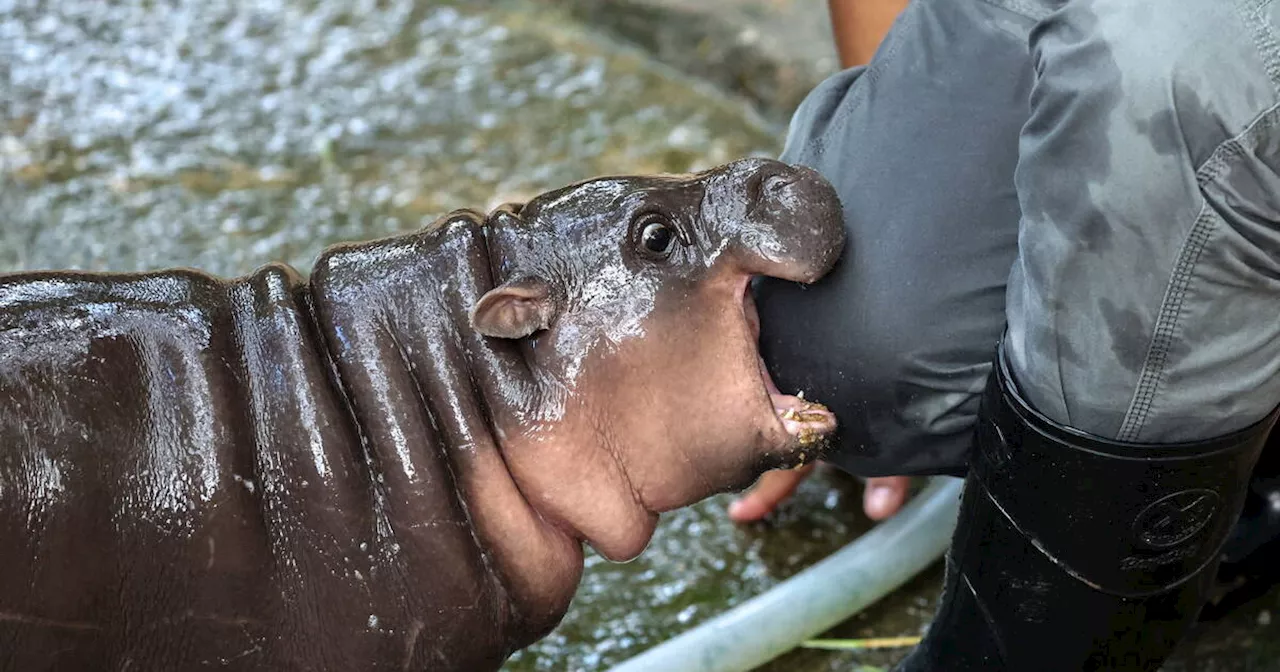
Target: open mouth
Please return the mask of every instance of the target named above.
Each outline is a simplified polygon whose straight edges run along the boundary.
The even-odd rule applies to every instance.
[[[834,414],[822,404],[805,399],[803,391],[793,395],[784,394],[777,387],[763,359],[757,351],[757,358],[761,378],[779,423],[790,438],[789,447],[799,449],[798,458],[802,464],[809,458],[818,458],[825,447],[824,438],[836,429],[836,419]],[[760,321],[748,279],[743,288],[742,298],[743,314],[754,342],[759,343]]]

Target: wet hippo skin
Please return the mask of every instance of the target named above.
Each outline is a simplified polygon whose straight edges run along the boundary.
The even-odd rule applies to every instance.
[[[696,175],[600,178],[484,214],[460,210],[415,234],[328,249],[308,280],[284,265],[270,265],[247,277],[224,280],[186,269],[140,274],[34,273],[0,276],[0,670],[491,670],[560,621],[580,578],[584,541],[611,560],[633,558],[649,541],[657,514],[751,482],[762,470],[812,459],[835,420],[823,407],[778,392],[759,363],[748,279],[758,274],[814,282],[836,262],[844,243],[837,197],[816,172],[763,160],[744,160]]]

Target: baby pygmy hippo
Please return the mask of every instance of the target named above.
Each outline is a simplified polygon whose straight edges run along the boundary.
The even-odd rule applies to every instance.
[[[418,233],[326,250],[308,280],[284,265],[270,265],[245,278],[221,279],[190,270],[129,274],[46,272],[0,275],[0,668],[7,670],[490,670],[555,627],[579,583],[585,542],[611,560],[630,559],[647,546],[658,514],[749,483],[764,470],[812,459],[836,421],[824,407],[777,392],[759,360],[748,281],[758,274],[811,283],[832,268],[844,246],[839,203],[833,189],[813,171],[766,160],[744,160],[694,175],[609,177],[583,182],[486,215],[460,210]]]

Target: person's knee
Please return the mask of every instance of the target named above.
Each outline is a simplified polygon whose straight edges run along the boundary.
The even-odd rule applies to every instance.
[[[1011,183],[1031,79],[1024,33],[1032,21],[1011,22],[1006,12],[984,3],[924,3],[912,3],[866,70],[847,71],[820,86],[801,107],[792,122],[783,160],[813,167],[830,180],[841,197],[849,245],[836,271],[809,288],[769,279],[761,282],[762,353],[782,386],[832,406],[840,421],[840,448],[831,459],[850,471],[866,476],[952,470],[962,463],[970,441],[975,399],[1004,322],[1004,285],[1015,254],[1019,208]]]
[[[762,277],[754,288],[761,321],[760,349],[778,387],[787,392],[803,391],[809,397],[832,407],[839,417],[865,416],[869,407],[887,407],[900,376],[901,363],[912,349],[908,342],[918,330],[910,328],[911,317],[903,312],[878,314],[867,286],[872,278],[863,278],[846,264],[814,286],[801,288],[792,283]]]
[[[894,319],[876,321],[863,328],[856,358],[866,366],[849,391],[851,398],[864,410],[850,435],[843,435],[836,462],[873,475],[943,473],[958,473],[966,464],[983,385],[988,375],[999,327],[993,322],[974,331],[972,316],[954,316],[954,321],[944,322],[939,315],[907,308],[896,314]]]
[[[928,311],[937,304],[933,297],[905,298],[903,286],[859,293],[859,300],[836,300],[828,293],[839,291],[840,277],[830,284],[804,289],[776,281],[763,281],[756,290],[762,317],[761,352],[778,386],[786,392],[804,391],[806,397],[829,406],[839,420],[835,452],[829,459],[850,472],[866,476],[929,473],[953,473],[964,466],[980,393],[999,331],[999,306],[950,321]],[[992,317],[975,330],[973,316],[987,313]],[[893,309],[880,304],[883,300],[893,302]]]

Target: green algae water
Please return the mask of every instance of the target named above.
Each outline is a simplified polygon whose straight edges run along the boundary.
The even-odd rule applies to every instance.
[[[232,276],[277,259],[306,271],[322,247],[343,240],[364,239],[413,230],[455,207],[487,208],[602,173],[693,171],[744,156],[777,154],[783,129],[763,123],[745,103],[619,43],[617,26],[590,25],[613,15],[590,1],[449,3],[400,0],[58,0],[0,0],[0,271],[51,268],[127,271],[186,265]],[[727,521],[725,496],[665,516],[647,552],[631,563],[611,564],[589,554],[583,584],[562,624],[549,637],[513,657],[506,670],[603,670],[768,589],[849,541],[870,524],[857,513],[860,490],[850,479],[829,475],[809,480],[779,516],[765,524],[738,526]],[[1195,642],[1192,653],[1169,670],[1277,670],[1271,612],[1280,608],[1274,592]],[[941,573],[935,568],[883,602],[839,627],[831,636],[874,637],[919,634],[934,609]],[[886,669],[902,652],[829,653],[801,650],[765,667],[766,672]],[[647,21],[644,41],[696,57],[706,41],[668,37],[688,23],[630,1],[628,22]],[[757,101],[789,97],[766,83],[746,82]],[[688,70],[708,74],[708,63],[696,62]]]

